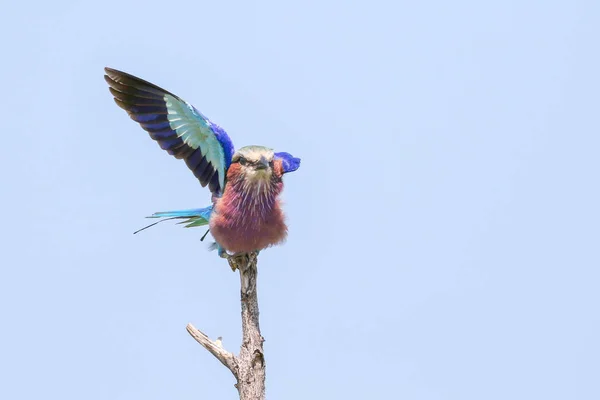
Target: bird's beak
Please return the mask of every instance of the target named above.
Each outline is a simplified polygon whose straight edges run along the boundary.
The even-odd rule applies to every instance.
[[[256,169],[259,170],[268,169],[269,167],[269,163],[267,159],[263,156],[261,156],[260,160],[256,165]]]

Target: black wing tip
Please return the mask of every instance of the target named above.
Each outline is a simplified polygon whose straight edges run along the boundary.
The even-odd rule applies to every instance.
[[[104,70],[106,74],[105,76],[108,76],[110,79],[115,80],[120,77],[127,77],[136,79],[140,79],[126,72],[115,69],[109,67],[105,67]]]
[[[119,78],[130,77],[137,79],[129,74],[119,70],[114,69],[109,67],[105,67],[104,70],[105,74],[104,77],[107,82],[108,83],[115,82],[119,83]]]
[[[167,94],[181,100],[178,96],[150,82],[125,72],[108,67],[104,67],[105,74],[104,77],[108,84],[116,89],[115,84],[120,85],[129,86],[143,90],[150,91],[158,91],[163,93],[161,94]]]

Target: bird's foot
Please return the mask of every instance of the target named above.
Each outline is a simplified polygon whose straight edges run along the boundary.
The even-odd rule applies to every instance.
[[[256,259],[258,256],[259,251],[253,251],[255,252],[247,253],[243,252],[239,253],[235,253],[231,255],[227,254],[228,255],[224,257],[228,260],[229,265],[233,272],[234,272],[238,269],[240,265],[248,265],[251,263],[255,263]]]
[[[218,253],[219,257],[224,258],[228,258],[230,256],[225,249],[218,245]]]

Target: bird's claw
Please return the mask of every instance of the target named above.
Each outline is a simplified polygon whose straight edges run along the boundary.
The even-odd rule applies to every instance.
[[[222,256],[227,259],[230,267],[234,273],[238,269],[238,265],[244,263],[244,264],[248,263],[249,264],[255,261],[258,256],[259,251],[254,251],[250,253],[241,253],[229,254],[225,252],[226,256]]]
[[[220,246],[218,246],[218,253],[219,257],[224,258],[228,258],[229,256],[225,249]]]

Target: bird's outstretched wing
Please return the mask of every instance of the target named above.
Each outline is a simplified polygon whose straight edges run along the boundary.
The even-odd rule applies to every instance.
[[[224,189],[226,172],[230,164],[234,149],[231,139],[223,129],[209,120],[190,104],[173,94],[153,84],[126,73],[105,67],[105,78],[116,103],[127,112],[132,119],[140,124],[160,146],[170,154],[179,159],[184,159],[187,165],[198,179],[204,188],[207,184],[211,192],[219,196]]]

